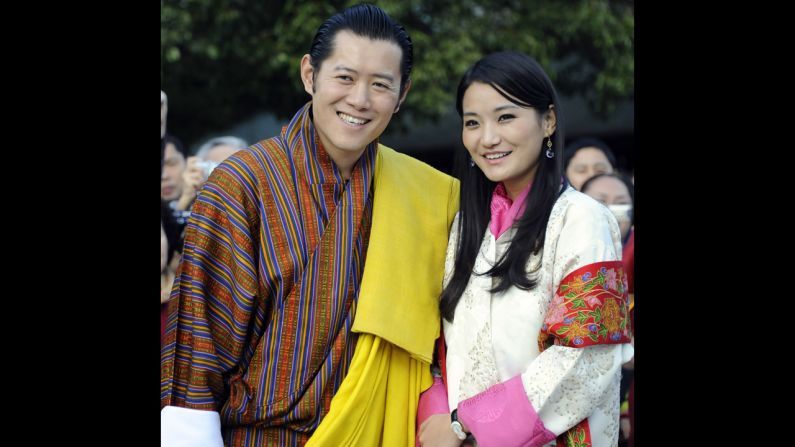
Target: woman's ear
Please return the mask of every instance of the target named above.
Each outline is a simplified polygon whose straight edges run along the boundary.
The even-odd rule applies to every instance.
[[[549,137],[555,132],[557,124],[556,112],[554,108],[554,104],[551,104],[547,112],[544,120],[545,124],[545,137]]]

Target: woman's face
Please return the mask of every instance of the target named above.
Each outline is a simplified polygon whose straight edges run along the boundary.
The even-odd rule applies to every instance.
[[[514,197],[533,180],[536,173],[544,139],[555,131],[555,115],[553,109],[542,118],[535,109],[522,107],[508,100],[490,85],[474,81],[467,89],[462,100],[463,123],[462,138],[464,145],[475,163],[489,180],[503,183],[510,197]]]

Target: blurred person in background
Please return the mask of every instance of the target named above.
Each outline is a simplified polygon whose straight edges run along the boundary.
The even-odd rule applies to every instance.
[[[187,150],[179,139],[170,134],[166,133],[163,140],[165,143],[164,160],[161,178],[161,200],[166,203],[169,208],[178,228],[177,233],[180,237],[180,242],[173,248],[177,252],[171,257],[170,266],[175,271],[181,259],[181,237],[190,215],[189,205],[194,195],[186,188],[183,175],[186,168]]]
[[[607,144],[598,139],[589,137],[579,139],[566,146],[563,159],[565,175],[570,182],[571,186],[580,191],[583,184],[588,179],[597,174],[604,173],[612,173],[616,168],[616,159],[614,154]]]
[[[581,191],[608,207],[616,218],[618,222],[622,237],[622,243],[626,245],[633,227],[634,193],[634,187],[630,180],[623,175],[615,173],[598,174],[588,179],[582,184]]]
[[[161,178],[161,199],[167,202],[174,212],[174,216],[178,223],[183,226],[187,223],[187,219],[189,216],[189,207],[195,197],[195,191],[185,187],[184,173],[186,169],[188,155],[187,150],[180,140],[174,136],[167,133],[164,138],[165,143],[164,162]]]
[[[182,187],[181,194],[176,206],[177,210],[184,212],[188,217],[198,192],[207,180],[214,169],[230,156],[240,150],[245,149],[248,145],[244,140],[231,136],[225,136],[211,139],[202,145],[194,156],[187,157],[185,169],[182,174]]]
[[[206,162],[212,162],[216,166],[238,151],[246,148],[248,145],[244,139],[232,136],[223,136],[210,139],[199,148],[196,153],[196,157]]]

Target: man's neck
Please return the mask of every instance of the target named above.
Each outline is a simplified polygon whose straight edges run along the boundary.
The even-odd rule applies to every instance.
[[[339,173],[345,181],[349,180],[356,164],[364,153],[368,145],[366,145],[358,150],[354,151],[342,150],[335,147],[328,142],[325,134],[319,128],[315,127],[318,142],[322,147],[324,152],[331,158]],[[310,112],[310,116],[314,123],[314,118]]]
[[[330,149],[328,145],[324,144],[323,148],[332,160],[341,176],[346,181],[350,179],[353,170],[356,164],[364,153],[366,146],[356,152],[348,151],[343,151],[335,149]]]

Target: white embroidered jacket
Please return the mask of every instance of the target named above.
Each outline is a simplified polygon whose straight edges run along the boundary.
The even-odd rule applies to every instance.
[[[632,357],[634,351],[630,344],[603,344],[585,347],[552,346],[540,353],[538,339],[551,302],[560,283],[568,274],[586,265],[602,261],[621,260],[621,243],[618,225],[608,209],[591,198],[569,187],[558,199],[554,206],[548,223],[543,251],[529,259],[528,266],[533,269],[541,261],[537,287],[529,292],[514,287],[498,295],[488,292],[493,286],[491,277],[473,275],[456,308],[453,324],[443,319],[444,332],[447,345],[447,385],[449,409],[457,408],[459,402],[520,374],[527,397],[547,429],[559,436],[587,417],[593,446],[617,446],[619,423],[619,386],[621,365]],[[516,228],[510,228],[496,240],[490,230],[486,230],[475,266],[475,272],[486,272],[506,250]],[[445,285],[452,275],[458,232],[457,215],[449,240],[445,269]]]

